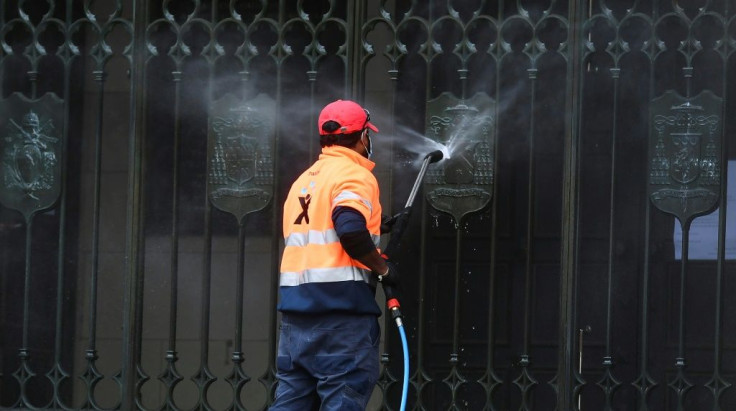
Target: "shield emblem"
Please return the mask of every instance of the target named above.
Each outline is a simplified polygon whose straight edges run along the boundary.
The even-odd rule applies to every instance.
[[[31,143],[24,143],[22,146],[16,147],[12,152],[13,161],[8,164],[9,168],[13,170],[17,179],[11,184],[21,187],[25,187],[32,188],[42,181],[43,168],[42,164],[43,158],[41,151],[37,146]],[[28,190],[28,195],[34,196],[33,190]]]
[[[654,205],[662,211],[675,215],[683,226],[689,223],[693,218],[713,211],[720,197],[721,169],[722,100],[708,91],[704,91],[695,98],[686,99],[673,91],[669,91],[662,96],[652,101],[649,152],[649,196]]]
[[[219,209],[234,215],[240,223],[246,214],[264,209],[271,200],[273,193],[273,160],[275,129],[275,101],[264,94],[243,103],[233,95],[229,94],[213,103],[210,114],[208,142],[208,176],[209,198],[213,205]]]
[[[687,184],[692,182],[698,178],[700,161],[700,133],[673,133],[671,137],[670,154],[670,161],[672,165],[670,169],[670,174],[673,179],[683,184]]]
[[[37,212],[51,207],[58,199],[60,192],[60,163],[63,122],[63,101],[50,92],[39,99],[31,100],[16,92],[0,104],[0,201],[5,207],[19,211],[28,219]]]
[[[444,93],[437,98],[427,103],[426,136],[446,146],[450,154],[449,158],[429,166],[425,180],[425,192],[430,205],[437,210],[451,214],[458,224],[466,214],[480,210],[488,204],[492,196],[494,177],[494,117],[495,102],[485,94],[479,93],[469,100],[460,100],[448,93]]]
[[[256,172],[257,146],[251,139],[241,135],[234,138],[234,141],[230,141],[225,151],[225,156],[226,172],[229,180],[240,186],[244,185],[254,177]]]

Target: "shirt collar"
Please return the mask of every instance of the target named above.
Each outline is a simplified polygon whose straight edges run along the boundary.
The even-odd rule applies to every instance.
[[[374,162],[366,158],[357,152],[344,146],[334,145],[322,148],[322,152],[319,157],[320,160],[335,157],[346,157],[370,171],[372,171],[375,166]]]

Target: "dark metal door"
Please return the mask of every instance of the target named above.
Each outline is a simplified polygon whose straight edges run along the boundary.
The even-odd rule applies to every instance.
[[[727,410],[736,408],[733,318],[736,265],[735,185],[736,7],[733,1],[553,0],[389,2],[160,1],[0,1],[0,384],[1,408],[124,409],[265,409],[272,399],[278,318],[275,307],[281,241],[280,206],[291,181],[318,155],[315,113],[335,98],[354,98],[369,108],[378,126],[376,172],[386,210],[401,210],[423,155],[440,147],[448,158],[429,169],[402,245],[403,301],[411,354],[410,406],[416,409],[521,410]],[[401,385],[401,349],[390,321],[384,329],[383,372],[370,409],[397,409]]]

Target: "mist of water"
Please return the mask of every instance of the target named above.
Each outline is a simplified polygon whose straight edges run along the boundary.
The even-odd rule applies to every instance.
[[[416,156],[413,163],[421,163],[428,154],[439,149],[443,154],[443,159],[449,159],[452,154],[452,144],[446,145],[427,137],[423,134],[417,131],[404,126],[399,126],[397,129],[397,134],[394,138],[394,143],[406,152],[415,154]]]
[[[469,148],[470,140],[466,136],[474,136],[484,132],[483,127],[487,127],[489,124],[485,122],[480,122],[474,117],[462,117],[460,122],[451,128],[447,137],[447,141],[444,143],[429,138],[420,132],[404,126],[397,127],[397,132],[396,136],[390,136],[389,139],[393,139],[394,145],[400,148],[406,152],[415,154],[416,156],[412,161],[412,166],[418,167],[423,161],[426,155],[434,151],[439,150],[443,153],[443,159],[447,160]]]

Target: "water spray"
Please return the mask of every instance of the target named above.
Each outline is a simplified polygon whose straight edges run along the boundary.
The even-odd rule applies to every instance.
[[[397,249],[402,235],[407,225],[414,201],[420,185],[427,170],[429,164],[440,161],[444,156],[442,150],[437,150],[429,153],[425,156],[421,167],[405,206],[392,227],[390,240],[384,252],[384,257],[392,256]],[[391,287],[383,284],[383,288],[387,307],[398,328],[401,337],[404,361],[402,397],[400,410],[405,411],[408,391],[409,377],[409,353],[407,340],[403,325],[399,301],[395,290]]]
[[[409,136],[409,139],[403,138],[401,140],[401,148],[412,153],[416,154],[419,159],[421,154],[425,153],[429,150],[435,150],[442,153],[444,159],[449,159],[457,143],[456,137],[459,133],[453,134],[447,142],[443,144],[444,143],[429,138],[423,134],[407,127],[401,126],[400,125],[399,130],[403,135]]]

